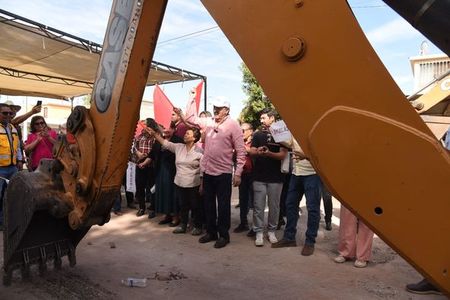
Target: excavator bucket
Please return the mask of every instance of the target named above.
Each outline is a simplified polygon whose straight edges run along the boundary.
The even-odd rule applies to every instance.
[[[67,121],[68,134],[52,147],[55,160],[41,160],[39,168],[34,172],[22,172],[14,176],[10,182],[6,192],[4,210],[4,282],[7,286],[11,281],[15,270],[20,269],[23,277],[30,276],[30,265],[38,264],[41,271],[45,271],[48,260],[53,260],[57,269],[60,267],[62,257],[67,255],[71,266],[75,265],[75,249],[92,225],[102,225],[109,221],[111,208],[120,187],[126,166],[131,145],[131,141],[139,115],[140,105],[148,77],[153,55],[167,2],[167,0],[158,0],[144,1],[140,0],[126,1],[114,0],[93,90],[90,109],[83,107],[75,107]]]
[[[72,204],[66,199],[62,187],[62,182],[58,178],[59,161],[55,160],[43,160],[36,172],[20,172],[9,182],[4,201],[4,270],[3,285],[10,285],[15,270],[21,270],[22,280],[30,277],[30,267],[35,264],[39,266],[39,272],[43,273],[47,268],[47,264],[52,261],[56,269],[60,269],[62,264],[62,257],[67,255],[71,266],[76,265],[75,250],[78,243],[88,231],[90,227],[74,230],[69,227],[67,214],[72,208]]]

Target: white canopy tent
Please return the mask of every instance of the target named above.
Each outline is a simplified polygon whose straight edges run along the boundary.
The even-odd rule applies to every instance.
[[[65,33],[61,31],[21,17],[0,9],[0,94],[6,95],[29,96],[35,96],[59,99],[66,99],[91,93],[102,48],[99,44]],[[163,84],[200,79],[206,81],[205,76],[153,61],[148,78],[147,85]]]

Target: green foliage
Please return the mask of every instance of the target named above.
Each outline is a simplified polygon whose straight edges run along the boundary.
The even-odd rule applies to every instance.
[[[90,108],[91,94],[87,94],[87,95],[82,96],[82,103],[83,103],[82,105],[88,108]]]
[[[274,109],[274,107],[268,98],[265,96],[262,88],[257,81],[246,65],[242,63],[240,68],[242,72],[243,76],[243,90],[248,97],[244,102],[244,107],[240,114],[239,118],[240,122],[246,122],[252,124],[254,128],[259,127],[260,123],[259,119],[260,113],[263,109],[268,108]]]

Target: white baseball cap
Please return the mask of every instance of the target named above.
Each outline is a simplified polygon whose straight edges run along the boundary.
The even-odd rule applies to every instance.
[[[212,103],[214,107],[218,107],[222,108],[223,107],[230,108],[230,103],[226,98],[222,97],[218,97],[214,99]]]

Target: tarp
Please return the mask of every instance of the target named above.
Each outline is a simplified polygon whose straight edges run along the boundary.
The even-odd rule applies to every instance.
[[[38,96],[61,99],[65,99],[90,93],[94,82],[101,51],[101,45],[83,39],[9,13],[0,9],[0,94]],[[177,82],[187,80],[202,79],[204,76],[153,61],[147,83],[149,85]]]

